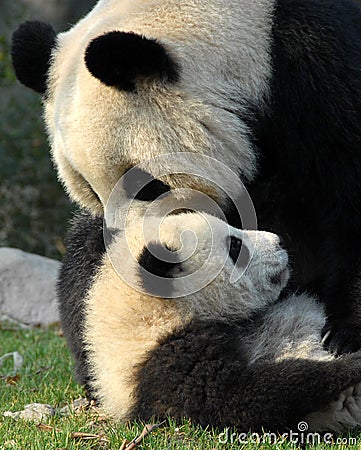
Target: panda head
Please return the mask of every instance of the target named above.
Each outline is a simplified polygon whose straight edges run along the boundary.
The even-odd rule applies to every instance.
[[[247,7],[237,0],[229,0],[226,5],[218,0],[194,0],[190,2],[132,0],[134,1],[100,0],[93,10],[68,31],[57,35],[50,26],[39,22],[26,22],[14,33],[12,51],[14,68],[18,78],[22,83],[44,95],[45,120],[54,159],[59,175],[71,197],[82,206],[93,212],[101,214],[114,185],[127,170],[139,163],[159,155],[185,152],[207,155],[223,161],[226,165],[245,180],[251,179],[255,171],[256,156],[248,135],[249,130],[239,117],[247,114],[244,104],[255,104],[266,94],[268,77],[271,72],[268,62],[271,24],[269,18],[272,2],[265,6],[249,1]],[[179,186],[195,188],[209,194],[222,204],[224,193],[207,180],[177,174],[168,176],[165,181],[171,188]],[[246,28],[239,33],[233,32],[240,29],[240,19]],[[246,30],[250,23],[253,31]]]
[[[266,306],[276,301],[288,281],[287,252],[281,248],[278,236],[268,232],[239,230],[230,226],[219,219],[204,213],[190,212],[167,216],[164,220],[154,217],[148,218],[145,223],[135,223],[127,229],[124,235],[115,239],[108,249],[108,254],[115,269],[124,281],[140,291],[143,304],[151,304],[151,298],[155,297],[157,305],[162,297],[165,308],[175,308],[181,316],[209,320],[236,320],[248,318]]]

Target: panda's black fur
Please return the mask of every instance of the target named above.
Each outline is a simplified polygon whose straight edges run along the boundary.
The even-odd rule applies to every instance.
[[[167,337],[139,368],[135,408],[130,412],[133,419],[149,420],[156,416],[159,420],[169,416],[179,420],[190,418],[193,422],[206,427],[210,425],[220,428],[234,427],[242,432],[268,430],[281,432],[290,429],[296,430],[298,425],[309,413],[317,411],[336,400],[343,389],[359,382],[360,377],[358,356],[354,355],[355,363],[351,359],[325,362],[297,359],[275,362],[264,359],[250,366],[246,353],[242,351],[240,344],[243,336],[238,333],[241,327],[245,337],[251,328],[249,324],[243,323],[238,327],[230,326],[224,323],[206,322],[190,323],[187,328]]]
[[[128,33],[115,31],[94,39],[89,45],[86,51],[85,60],[88,68],[90,72],[108,86],[115,86],[119,89],[131,92],[135,90],[135,80],[140,76],[151,76],[172,82],[178,80],[178,70],[175,62],[171,59],[162,45],[157,41],[143,37],[134,33]],[[119,47],[121,47],[125,50],[119,53]]]
[[[63,331],[75,361],[75,371],[79,383],[85,386],[87,393],[91,398],[90,377],[87,355],[83,339],[84,305],[84,299],[102,262],[102,258],[105,253],[105,248],[103,236],[103,218],[92,218],[88,213],[83,212],[76,215],[69,230],[67,238],[67,252],[64,258],[58,278],[57,291],[59,302],[59,310]]]
[[[255,205],[260,228],[283,235],[294,262],[294,284],[315,293],[325,302],[332,332],[329,345],[340,352],[357,350],[361,344],[360,264],[361,250],[361,86],[360,68],[361,64],[361,14],[358,6],[348,0],[288,0],[276,2],[272,41],[273,76],[270,89],[271,95],[267,105],[260,110],[255,106],[254,113],[248,116],[254,141],[260,152],[260,169],[256,178],[248,187]]]
[[[47,87],[47,75],[50,65],[51,52],[56,45],[56,34],[51,25],[38,21],[29,21],[20,25],[13,35],[11,53],[16,76],[24,85],[33,89],[40,94],[45,94]]]
[[[132,382],[134,391],[132,408],[127,412],[126,418],[147,421],[172,417],[179,421],[186,417],[203,426],[234,427],[242,432],[267,430],[272,431],[284,431],[297,428],[299,422],[339,399],[341,392],[361,383],[361,356],[357,353],[337,358],[323,359],[298,357],[296,348],[294,352],[295,357],[280,357],[278,362],[266,349],[264,356],[253,362],[247,348],[246,340],[260,329],[267,329],[267,317],[261,312],[250,320],[240,320],[235,322],[195,319],[182,328],[175,330],[161,339],[155,349],[150,351],[139,365],[135,367],[135,376]],[[74,218],[68,239],[68,253],[62,268],[58,289],[60,310],[64,332],[76,361],[78,378],[87,387],[89,395],[96,399],[96,394],[93,390],[93,370],[92,355],[85,350],[84,324],[87,299],[93,285],[98,282],[94,276],[104,265],[104,252],[102,220],[82,212]],[[343,421],[341,410],[346,408],[346,416],[349,417],[348,406],[342,405],[332,409],[330,416],[327,420],[313,425],[317,431],[344,430],[354,422]],[[155,267],[157,261],[141,256],[140,261],[144,268],[162,273],[163,266]],[[357,392],[358,400],[353,405],[356,423],[361,420],[361,392]],[[297,329],[298,318],[291,307],[289,317],[291,329]],[[121,349],[119,354],[112,355],[114,365],[122,356]],[[116,301],[122,302],[122,288],[116,295]],[[114,379],[110,390],[117,390],[115,385],[121,379]],[[121,373],[121,377],[130,378],[130,373]],[[114,314],[110,309],[109,318]],[[123,348],[119,341],[119,349]]]

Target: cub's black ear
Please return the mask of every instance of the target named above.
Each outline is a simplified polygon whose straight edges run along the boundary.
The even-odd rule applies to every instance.
[[[47,77],[50,64],[51,53],[56,44],[56,34],[51,25],[37,21],[27,21],[19,26],[19,28],[13,33],[11,53],[14,70],[19,82],[41,94],[45,93],[47,85]]]
[[[171,249],[165,248],[159,243],[155,242],[150,242],[147,247],[144,247],[142,252],[138,260],[140,266],[144,268],[148,272],[159,277],[166,278],[172,278],[175,270],[180,265],[177,253],[172,251]]]
[[[180,269],[180,264],[177,253],[172,251],[171,249],[166,249],[159,243],[155,242],[151,242],[143,250],[138,260],[141,267],[140,276],[142,287],[148,294],[165,298],[171,298],[173,294],[173,288],[172,279],[177,271]]]
[[[178,69],[176,64],[168,54],[163,45],[156,41],[137,34],[117,31],[113,31],[103,35],[99,36],[90,42],[85,53],[85,62],[88,69],[92,75],[107,85],[116,87],[121,90],[128,91],[133,91],[135,88],[135,81],[139,76],[150,77],[169,82],[177,81],[178,77]]]

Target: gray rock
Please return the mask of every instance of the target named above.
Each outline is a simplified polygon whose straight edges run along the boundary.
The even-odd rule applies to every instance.
[[[38,422],[43,421],[55,415],[55,408],[49,405],[45,404],[33,403],[25,406],[24,410],[16,412],[7,411],[3,413],[3,417],[10,417],[16,420],[21,419],[29,421],[34,421]]]
[[[47,325],[59,321],[56,299],[56,293],[55,286],[60,263],[51,259],[36,255],[27,253],[17,249],[9,248],[0,248],[0,312],[20,322],[32,325],[40,324]]]
[[[86,408],[90,406],[90,401],[86,398],[79,398],[75,400],[71,403],[67,405],[66,405],[58,410],[61,415],[69,415],[73,413],[79,413],[83,412]]]
[[[61,408],[56,408],[48,404],[32,403],[34,404],[25,405],[24,410],[14,412],[10,411],[6,411],[3,413],[3,417],[9,417],[16,420],[21,419],[29,421],[33,421],[37,422],[44,421],[58,413],[63,416],[68,416],[74,414],[81,414],[86,409],[90,412],[92,412],[99,417],[99,409],[93,405],[94,404],[85,398],[80,398]]]

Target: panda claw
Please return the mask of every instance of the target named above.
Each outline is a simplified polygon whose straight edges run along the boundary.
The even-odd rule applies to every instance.
[[[361,329],[357,326],[340,323],[336,325],[331,324],[327,324],[324,329],[322,333],[322,343],[324,347],[330,352],[336,355],[339,355],[351,353],[355,353],[361,349]]]

